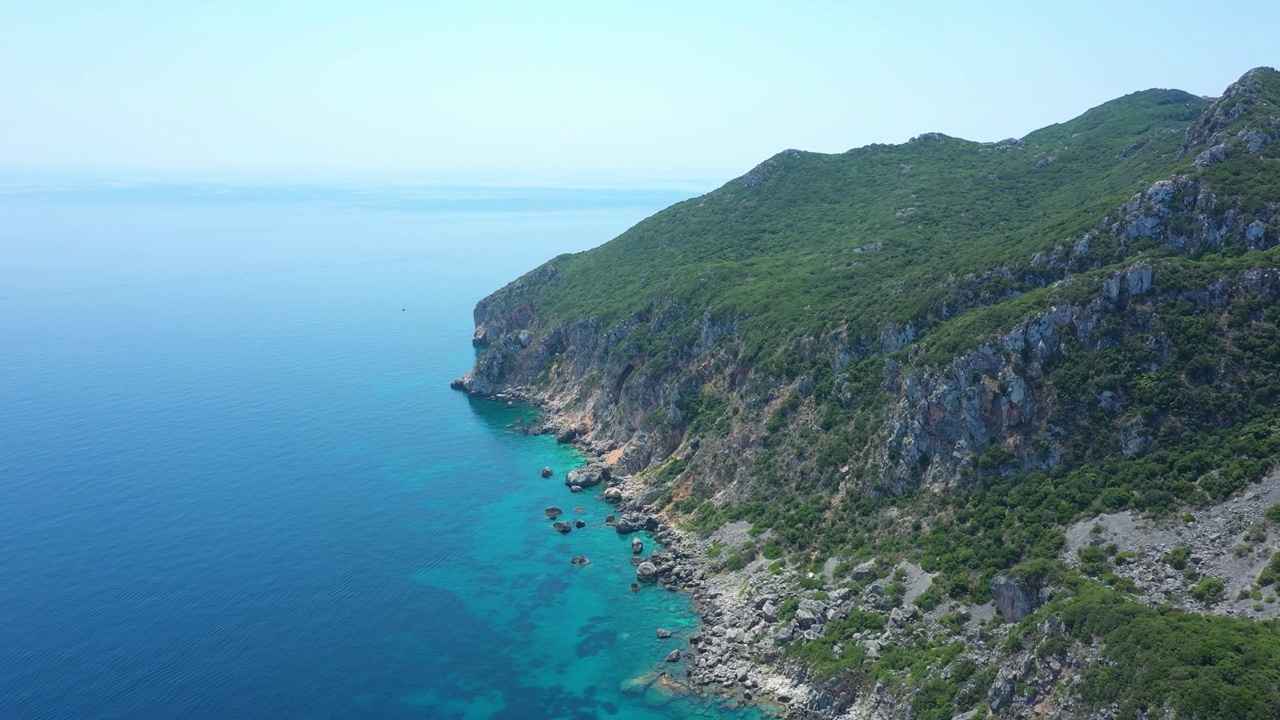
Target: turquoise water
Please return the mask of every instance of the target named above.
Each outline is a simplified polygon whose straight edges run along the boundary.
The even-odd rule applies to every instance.
[[[563,473],[578,460],[572,449],[519,431],[531,411],[465,397],[446,386],[472,362],[470,311],[478,298],[550,256],[595,245],[681,196],[669,193],[394,192],[195,187],[9,191],[0,201],[0,562],[0,717],[618,718],[759,717],[696,698],[632,688],[696,627],[686,596],[650,587],[633,595],[629,548],[603,521],[608,506],[538,475],[545,464]],[[560,537],[542,516],[549,504],[582,508],[587,527]],[[655,639],[657,626],[676,631],[671,640]],[[584,568],[569,564],[573,554],[592,559]]]

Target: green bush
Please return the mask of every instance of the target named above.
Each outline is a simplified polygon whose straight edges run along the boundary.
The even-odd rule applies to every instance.
[[[1276,524],[1280,524],[1280,503],[1276,503],[1269,507],[1264,513],[1267,520]]]
[[[1084,672],[1082,697],[1093,707],[1119,705],[1120,717],[1150,716],[1167,708],[1178,718],[1234,718],[1242,720],[1272,720],[1280,715],[1280,624],[1158,609],[1126,600],[1113,590],[1089,582],[1078,587],[1074,598],[1055,602],[1069,633],[1085,642],[1101,639],[1106,663]]]
[[[1212,576],[1203,576],[1191,591],[1192,596],[1206,605],[1217,604],[1225,595],[1225,586],[1221,580]]]
[[[1161,558],[1163,562],[1178,570],[1182,570],[1186,568],[1191,555],[1191,549],[1185,546],[1180,546],[1172,549]]]

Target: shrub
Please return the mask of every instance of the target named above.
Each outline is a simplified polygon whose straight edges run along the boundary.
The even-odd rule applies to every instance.
[[[1162,557],[1162,561],[1169,565],[1175,569],[1182,570],[1186,568],[1191,555],[1190,549],[1185,546],[1180,546],[1172,549]]]
[[[1207,605],[1213,605],[1220,601],[1225,595],[1225,586],[1221,580],[1212,576],[1205,576],[1195,585],[1191,591],[1192,596],[1201,602]]]

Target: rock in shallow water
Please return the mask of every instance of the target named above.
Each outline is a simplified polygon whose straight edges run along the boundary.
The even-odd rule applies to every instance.
[[[556,521],[552,526],[555,530],[563,534],[566,534],[570,532],[572,528],[568,523],[561,521]]]
[[[596,461],[569,471],[566,476],[565,485],[569,486],[590,487],[609,480],[611,476],[609,469]]]
[[[656,581],[658,572],[656,567],[652,562],[641,562],[636,571],[637,579],[643,582],[652,582]]]

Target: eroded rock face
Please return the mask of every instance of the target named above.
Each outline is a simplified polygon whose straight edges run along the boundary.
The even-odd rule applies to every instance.
[[[1039,605],[1039,593],[1038,588],[1025,588],[1014,580],[1003,576],[998,576],[992,581],[991,590],[994,603],[997,610],[1006,623],[1012,623],[1017,622],[1034,611]]]

